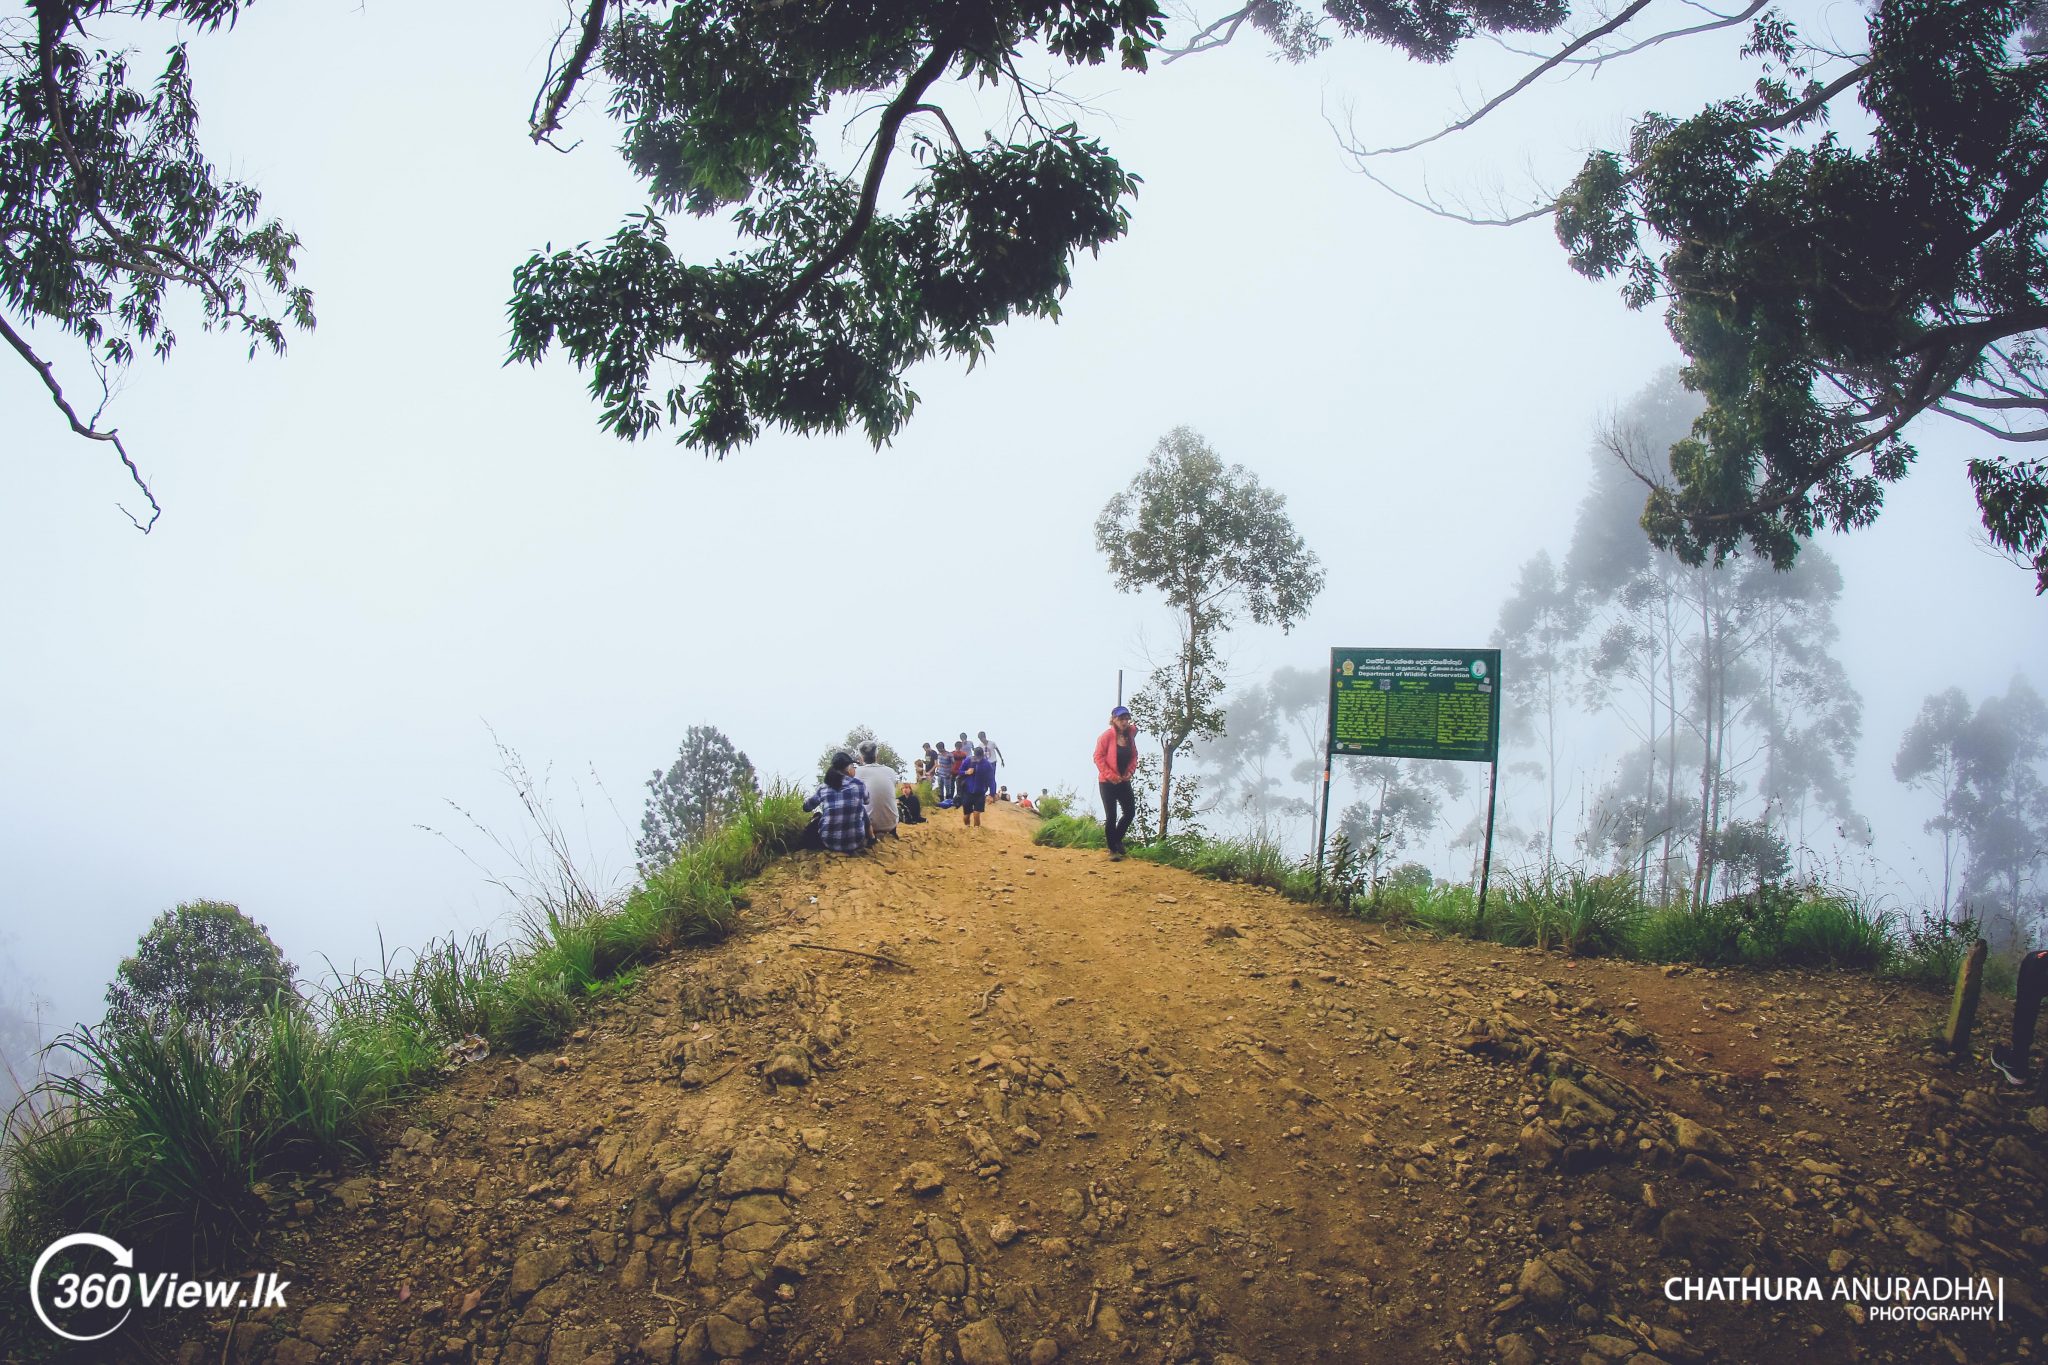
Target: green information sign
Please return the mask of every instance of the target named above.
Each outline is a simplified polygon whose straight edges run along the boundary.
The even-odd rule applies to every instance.
[[[1330,705],[1330,753],[1339,756],[1377,756],[1493,762],[1497,759],[1500,711],[1500,653],[1499,649],[1332,649]]]

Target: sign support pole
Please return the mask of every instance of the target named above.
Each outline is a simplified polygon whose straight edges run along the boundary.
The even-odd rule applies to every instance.
[[[1487,815],[1481,876],[1478,893],[1474,930],[1474,937],[1478,937],[1483,932],[1494,835],[1497,761],[1489,764]]]
[[[1315,890],[1319,898],[1321,893],[1324,861],[1324,852],[1327,840],[1327,824],[1331,787],[1331,756],[1329,747],[1326,742],[1325,762],[1322,774],[1322,794],[1317,832]]]

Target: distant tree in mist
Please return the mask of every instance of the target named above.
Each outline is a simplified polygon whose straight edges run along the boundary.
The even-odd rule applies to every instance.
[[[1965,844],[1965,799],[1963,750],[1968,747],[1967,733],[1972,717],[1972,705],[1958,687],[1925,697],[1918,714],[1902,738],[1892,767],[1898,781],[1935,797],[1938,811],[1923,824],[1923,829],[1939,837],[1942,861],[1940,919],[1946,923],[1954,906],[1955,875],[1958,857]]]
[[[2048,705],[2023,678],[2015,677],[2003,695],[1989,696],[1973,707],[1957,688],[1929,696],[1903,737],[1893,764],[1896,778],[1937,798],[1938,810],[1925,827],[1943,838],[1945,917],[1960,904],[1999,942],[2010,945],[2038,932],[2048,904],[2040,876],[2048,864]],[[1957,860],[1963,853],[1959,899],[1952,905],[1949,895]]]
[[[106,1025],[111,1028],[160,1030],[175,1018],[217,1036],[265,1011],[278,996],[295,996],[293,967],[264,929],[229,902],[201,901],[182,903],[159,916],[139,940],[134,954],[122,960],[106,993]]]
[[[1283,822],[1304,822],[1305,842],[1312,845],[1325,733],[1328,680],[1327,670],[1280,667],[1261,682],[1245,686],[1225,699],[1223,732],[1205,744],[1198,757],[1217,793],[1215,808],[1262,835],[1277,838]]]
[[[1581,660],[1587,612],[1583,593],[1563,577],[1547,551],[1540,551],[1522,566],[1515,588],[1501,608],[1496,635],[1505,655],[1513,659],[1513,683],[1504,690],[1503,738],[1528,743],[1541,755],[1538,764],[1546,789],[1542,848],[1546,871],[1556,862],[1556,826],[1560,808],[1558,779],[1560,728],[1570,707],[1575,676]]]
[[[1180,644],[1173,661],[1156,666],[1129,704],[1142,729],[1160,744],[1158,835],[1167,835],[1173,813],[1174,763],[1188,746],[1222,734],[1224,669],[1220,643],[1241,617],[1289,630],[1305,613],[1324,584],[1324,572],[1287,517],[1285,497],[1264,487],[1243,465],[1226,465],[1196,431],[1179,426],[1158,441],[1140,473],[1104,507],[1095,525],[1096,540],[1119,591],[1161,591],[1175,615]]]
[[[1691,564],[1651,544],[1641,526],[1643,482],[1660,478],[1667,451],[1688,431],[1701,403],[1667,374],[1644,389],[1601,433],[1590,488],[1578,511],[1569,548],[1553,582],[1534,560],[1503,612],[1503,631],[1534,663],[1540,681],[1520,715],[1543,703],[1542,670],[1575,650],[1586,703],[1613,716],[1634,738],[1609,783],[1594,794],[1581,844],[1634,869],[1643,892],[1668,902],[1679,880],[1695,902],[1712,897],[1720,829],[1748,808],[1789,846],[1804,847],[1813,815],[1826,815],[1846,837],[1864,828],[1850,801],[1848,774],[1860,733],[1861,700],[1833,652],[1839,635],[1833,613],[1843,587],[1839,569],[1823,552],[1809,547],[1787,570],[1741,552],[1716,563]]]
[[[848,731],[844,741],[828,746],[820,755],[818,766],[821,772],[827,767],[833,753],[842,750],[859,759],[859,745],[868,742],[877,743],[877,760],[907,779],[911,771],[897,751],[885,741],[880,740],[872,728],[864,724],[857,724]]]
[[[641,835],[634,848],[642,872],[666,866],[684,848],[730,815],[746,797],[759,793],[758,776],[750,760],[716,726],[689,726],[676,758],[666,770],[654,772],[646,785],[650,794],[641,823]]]
[[[1445,799],[1462,795],[1467,781],[1460,763],[1380,757],[1345,759],[1346,768],[1362,790],[1362,796],[1344,809],[1337,822],[1337,832],[1347,839],[1366,868],[1369,886],[1376,890],[1384,872],[1393,865],[1399,854],[1440,824]]]

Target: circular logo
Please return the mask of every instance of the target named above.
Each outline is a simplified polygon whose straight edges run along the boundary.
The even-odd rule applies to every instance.
[[[1487,674],[1487,666],[1484,660],[1473,660],[1469,667],[1470,674],[1476,680],[1483,680]]]
[[[122,1309],[120,1317],[107,1329],[85,1336],[65,1330],[54,1322],[43,1304],[43,1273],[52,1259],[73,1248],[91,1248],[107,1253],[123,1272],[133,1272],[134,1252],[111,1238],[95,1233],[72,1233],[56,1240],[43,1250],[34,1265],[30,1281],[31,1302],[37,1316],[48,1330],[72,1342],[96,1342],[120,1329],[132,1311],[127,1302],[133,1282],[130,1274],[59,1275],[54,1306],[60,1309]]]

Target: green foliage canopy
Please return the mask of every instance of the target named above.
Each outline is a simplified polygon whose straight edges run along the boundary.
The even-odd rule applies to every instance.
[[[514,275],[511,358],[536,362],[558,345],[589,373],[604,427],[630,439],[676,423],[682,442],[720,455],[773,427],[804,433],[858,427],[878,445],[903,426],[917,403],[905,371],[933,354],[977,362],[993,344],[993,328],[1015,315],[1057,317],[1076,254],[1122,237],[1139,180],[1065,114],[1060,95],[1023,74],[1019,56],[1034,48],[1069,66],[1145,69],[1167,30],[1164,8],[1153,0],[862,0],[833,4],[760,4],[752,0],[587,0],[534,107],[533,136],[550,139],[583,80],[601,74],[626,160],[647,185],[650,203],[602,245],[539,252]],[[1542,30],[1563,19],[1559,0],[1342,0],[1330,8],[1355,30],[1435,60],[1478,31]],[[686,263],[669,246],[663,215],[728,209],[747,247],[719,261]],[[866,96],[880,105],[861,163],[849,173],[828,164],[815,131],[818,120]],[[1020,116],[1007,128],[957,129],[943,99],[951,81],[998,89],[1013,97]],[[906,138],[918,165],[905,186],[884,193]],[[655,377],[661,363],[676,362],[676,383]],[[1287,25],[1263,26],[1285,42]]]
[[[165,312],[180,295],[196,301],[203,327],[239,329],[251,349],[285,350],[286,327],[313,327],[312,294],[293,282],[299,239],[275,219],[263,220],[258,190],[217,173],[197,139],[198,113],[184,44],[169,47],[161,73],[143,89],[130,82],[129,54],[98,45],[89,29],[106,20],[161,19],[208,31],[234,22],[247,0],[35,0],[32,18],[0,21],[0,339],[35,372],[75,434],[112,446],[149,506],[147,518],[130,517],[146,532],[161,510],[116,432],[99,427],[99,411],[84,416],[29,333],[35,329],[75,338],[107,394],[112,372],[130,363],[140,347],[166,358],[179,340]]]
[[[1620,277],[1631,307],[1663,302],[1670,331],[1688,357],[1684,381],[1709,401],[1691,434],[1670,449],[1670,477],[1652,487],[1643,520],[1654,541],[1696,562],[1746,543],[1782,568],[1816,530],[1865,527],[1917,456],[1906,426],[1926,412],[1948,416],[2003,443],[2048,440],[2048,239],[2048,76],[2029,0],[1880,0],[1871,8],[1864,50],[1840,54],[1808,43],[1775,10],[1758,19],[1745,53],[1763,65],[1753,93],[1716,102],[1686,119],[1651,113],[1636,122],[1626,150],[1596,152],[1555,204],[1557,234],[1577,269],[1592,278]],[[2036,571],[2038,591],[2048,592],[2048,462],[1989,453],[1969,460],[1968,471],[1991,543]],[[1871,124],[1867,139],[1828,126],[1840,103],[1853,95]]]
[[[135,954],[122,960],[106,994],[108,1028],[159,1031],[175,1018],[219,1039],[234,1027],[263,1015],[277,996],[294,996],[294,969],[264,929],[232,904],[204,900],[184,903],[160,915],[140,939]]]

